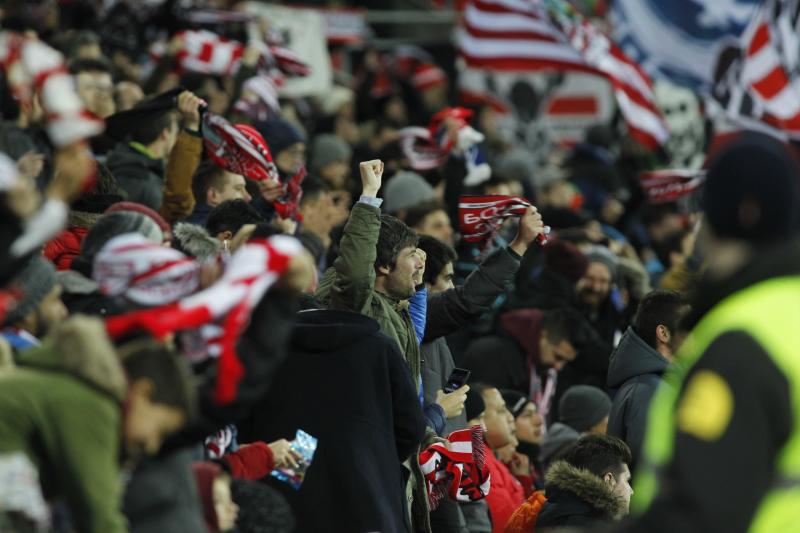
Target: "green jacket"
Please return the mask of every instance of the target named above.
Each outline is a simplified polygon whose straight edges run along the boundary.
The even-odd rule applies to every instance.
[[[83,533],[114,533],[128,531],[127,523],[121,512],[122,487],[119,465],[121,434],[121,403],[124,399],[126,384],[123,370],[107,338],[101,320],[77,317],[66,322],[38,348],[31,349],[21,354],[18,367],[0,374],[0,454],[22,452],[37,466],[44,495],[48,500],[64,499],[68,505],[77,530]]]
[[[339,255],[334,264],[324,275],[316,294],[322,303],[331,309],[344,310],[363,314],[374,319],[379,323],[381,331],[396,341],[401,352],[408,362],[414,380],[418,387],[421,374],[420,351],[407,305],[374,290],[376,277],[374,266],[377,254],[376,249],[380,228],[380,209],[360,202],[353,207],[344,229],[340,244]]]

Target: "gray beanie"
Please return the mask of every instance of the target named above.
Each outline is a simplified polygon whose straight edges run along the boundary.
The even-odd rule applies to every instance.
[[[388,182],[384,189],[384,210],[389,213],[396,213],[401,210],[405,210],[435,199],[435,192],[433,188],[423,177],[416,173],[409,171],[401,171],[394,175]]]
[[[616,256],[608,249],[602,246],[593,246],[584,254],[590,263],[595,263],[595,262],[603,264],[608,268],[611,274],[612,281],[617,280],[618,262]]]
[[[569,388],[562,397],[559,403],[559,416],[560,422],[571,427],[579,432],[584,432],[601,421],[610,414],[612,402],[604,391],[596,387],[585,385],[576,385]]]
[[[117,236],[127,233],[139,233],[152,242],[160,244],[163,242],[163,233],[155,221],[146,215],[133,211],[116,211],[105,214],[98,219],[86,235],[81,246],[81,253],[73,262],[71,269],[81,272],[87,277],[91,277],[92,266],[95,256],[108,241]]]
[[[312,147],[311,153],[310,166],[311,170],[316,171],[329,164],[335,162],[341,162],[349,164],[352,154],[352,150],[348,143],[338,136],[333,134],[322,134],[315,137]]]
[[[9,284],[21,290],[22,295],[16,306],[8,312],[4,324],[5,326],[12,325],[22,319],[36,309],[56,284],[55,269],[52,263],[40,256],[34,256]]]

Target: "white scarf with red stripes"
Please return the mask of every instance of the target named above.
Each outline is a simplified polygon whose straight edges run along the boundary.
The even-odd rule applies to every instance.
[[[12,32],[0,32],[0,66],[5,74],[11,91],[23,110],[27,112],[33,104],[34,94],[38,94],[44,111],[48,136],[57,148],[97,135],[103,131],[103,121],[86,110],[75,89],[73,79],[66,69],[62,55],[46,44],[31,37]]]
[[[236,354],[236,343],[249,322],[251,313],[266,291],[288,267],[291,258],[300,252],[301,246],[297,240],[284,236],[274,236],[268,239],[255,239],[246,244],[231,257],[220,280],[209,288],[171,304],[108,318],[105,323],[110,336],[115,339],[130,332],[144,329],[159,339],[180,330],[199,329],[204,336],[208,354],[219,358],[214,400],[221,405],[229,404],[235,399],[239,383],[244,375],[244,369]],[[218,327],[201,327],[211,324]]]

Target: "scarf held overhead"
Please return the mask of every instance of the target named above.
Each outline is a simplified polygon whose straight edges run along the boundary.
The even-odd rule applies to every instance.
[[[472,196],[466,195],[460,197],[459,208],[459,219],[461,232],[466,242],[475,243],[487,242],[497,233],[507,218],[515,216],[523,216],[532,204],[523,198],[500,195],[494,195]],[[549,226],[545,226],[544,233],[538,235],[537,240],[541,246],[545,244],[550,230]]]
[[[208,288],[171,304],[108,318],[105,324],[111,338],[118,338],[132,331],[144,329],[159,339],[177,331],[198,328],[207,335],[205,341],[208,347],[208,353],[219,355],[217,378],[214,393],[215,402],[224,405],[234,401],[244,370],[236,352],[236,343],[249,322],[251,313],[266,291],[288,267],[291,258],[300,252],[301,246],[295,239],[283,236],[274,236],[268,239],[258,239],[248,242],[231,257],[220,280]],[[205,328],[206,324],[219,327]]]

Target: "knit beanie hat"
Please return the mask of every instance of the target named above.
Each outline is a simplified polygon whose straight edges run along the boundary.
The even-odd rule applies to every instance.
[[[144,306],[156,306],[171,303],[194,292],[199,286],[198,264],[180,252],[151,242],[139,233],[129,233],[112,238],[95,257],[92,278],[98,282],[100,292],[109,296],[123,296],[132,302]]]
[[[546,260],[546,268],[561,275],[573,283],[575,283],[584,276],[589,264],[589,260],[580,251],[575,245],[567,241],[553,239],[544,248],[544,252]]]
[[[798,184],[799,175],[797,162],[785,144],[769,136],[753,132],[745,132],[722,149],[712,160],[708,168],[702,203],[708,221],[715,234],[721,237],[747,241],[755,245],[783,240],[797,232],[800,203]]]
[[[5,326],[14,324],[36,309],[53,288],[55,284],[55,268],[52,263],[38,255],[31,258],[23,268],[10,283],[22,293],[17,302],[15,307],[8,312],[4,322]]]
[[[464,407],[467,421],[474,419],[481,415],[485,410],[485,404],[482,397],[482,394],[476,390],[471,389],[467,392]]]
[[[384,208],[386,212],[393,213],[410,208],[435,199],[435,192],[433,188],[423,177],[416,173],[409,171],[401,171],[396,174],[389,180],[384,189]]]
[[[92,266],[95,256],[106,243],[114,237],[127,233],[138,233],[144,236],[151,242],[158,244],[163,243],[163,233],[156,223],[151,218],[140,213],[129,211],[120,211],[106,214],[101,216],[87,234],[82,243],[80,255],[73,261],[71,268],[80,272],[86,276],[91,277]]]
[[[586,254],[585,254],[589,264],[594,263],[600,263],[606,266],[610,270],[612,281],[617,278],[617,260],[611,251],[604,247],[600,246],[592,246]]]
[[[255,124],[255,128],[263,137],[266,141],[270,150],[274,157],[284,150],[297,143],[305,143],[306,139],[297,127],[285,119],[279,118],[266,121]]]
[[[333,134],[321,134],[316,137],[313,142],[311,154],[310,167],[314,172],[329,164],[335,162],[340,162],[349,163],[352,155],[352,150],[348,143],[338,136]]]
[[[530,401],[530,399],[523,394],[515,390],[504,389],[500,391],[507,407],[514,417],[515,419],[519,416]]]
[[[170,225],[159,213],[147,206],[136,202],[122,201],[114,204],[105,211],[107,213],[111,213],[119,211],[130,211],[140,213],[147,216],[155,222],[159,227],[164,235],[171,234],[172,230]]]
[[[611,400],[605,392],[596,387],[585,385],[576,385],[569,388],[562,397],[559,403],[559,418],[562,423],[571,427],[579,432],[584,432],[601,421],[611,413]]]

